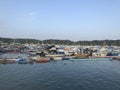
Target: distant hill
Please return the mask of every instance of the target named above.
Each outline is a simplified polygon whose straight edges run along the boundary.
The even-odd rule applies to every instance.
[[[58,45],[56,44],[61,45],[100,45],[103,46],[101,45],[115,46],[120,46],[120,40],[100,40],[86,41],[76,41],[76,42],[68,40],[64,40],[52,39],[45,40],[41,41],[43,40],[31,39],[26,39],[14,38],[16,39],[10,38],[6,38],[0,37],[0,41],[4,43],[14,43],[12,42],[17,43],[22,43],[20,44],[28,43],[38,44],[37,43],[43,44],[41,43],[48,44],[53,44]]]

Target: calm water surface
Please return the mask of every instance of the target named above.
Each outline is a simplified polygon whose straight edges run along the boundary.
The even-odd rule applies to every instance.
[[[102,59],[100,60],[90,60],[83,61],[85,60],[79,61],[80,60],[72,61],[60,61],[47,63],[43,63],[25,64],[0,64],[0,90],[120,90],[120,62],[118,61],[113,61]]]

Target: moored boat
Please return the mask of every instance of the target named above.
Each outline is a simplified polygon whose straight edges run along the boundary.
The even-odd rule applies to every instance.
[[[67,57],[62,57],[62,60],[69,60],[71,58]]]
[[[3,64],[15,63],[15,61],[13,60],[1,59],[0,58],[0,63]]]
[[[39,57],[34,61],[39,62],[50,62],[50,58],[44,57]]]
[[[29,63],[34,63],[34,59],[33,59],[29,57],[26,58],[28,64]]]
[[[27,60],[22,58],[21,57],[18,61],[19,64],[27,64]]]
[[[109,59],[111,60],[120,60],[120,57],[113,57],[111,58]]]
[[[54,57],[54,60],[62,60],[62,57]]]
[[[20,58],[9,58],[5,60],[9,60],[17,62],[19,59]]]
[[[35,59],[40,58],[40,56],[31,56],[30,58],[34,60],[37,60]]]

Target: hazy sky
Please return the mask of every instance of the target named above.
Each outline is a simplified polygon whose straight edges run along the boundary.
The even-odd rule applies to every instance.
[[[76,41],[79,40],[92,40],[113,39],[120,39],[120,0],[0,0],[0,37],[10,37],[15,38],[13,37],[22,38],[33,38],[42,40],[45,39],[67,39]]]

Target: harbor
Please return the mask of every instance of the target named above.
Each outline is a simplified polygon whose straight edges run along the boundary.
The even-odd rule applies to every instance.
[[[36,62],[42,63],[43,62],[57,61],[61,60],[84,59],[89,59],[93,58],[94,61],[94,58],[109,58],[111,60],[120,60],[120,47],[118,46],[90,46],[74,45],[59,45],[43,44],[28,44],[12,43],[8,44],[4,43],[1,42],[0,51],[0,63],[15,63],[24,64]]]

